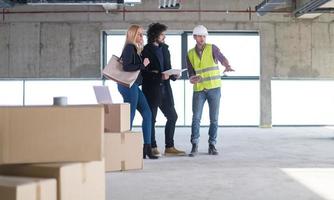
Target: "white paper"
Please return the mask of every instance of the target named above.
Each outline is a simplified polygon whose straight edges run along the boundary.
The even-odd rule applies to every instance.
[[[168,70],[161,73],[166,74],[170,76],[173,75],[178,75],[187,70],[188,69],[172,69]]]
[[[93,86],[95,94],[97,101],[97,103],[102,104],[111,104],[113,103],[112,100],[109,90],[110,89],[106,86]]]

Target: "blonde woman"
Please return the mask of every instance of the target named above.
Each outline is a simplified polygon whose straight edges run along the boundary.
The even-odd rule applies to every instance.
[[[159,158],[151,154],[151,138],[152,120],[152,116],[151,111],[147,102],[146,98],[143,93],[138,86],[141,84],[141,76],[140,73],[135,83],[129,88],[118,83],[118,90],[121,94],[123,96],[124,102],[130,103],[131,111],[131,129],[134,120],[136,109],[141,113],[143,119],[142,126],[143,136],[144,140],[143,153],[143,159],[147,156],[151,159],[155,159]],[[124,71],[135,71],[145,69],[150,62],[147,58],[141,58],[141,52],[143,48],[143,28],[138,25],[131,25],[128,29],[126,37],[126,41],[123,49],[121,57],[123,62],[123,67]]]

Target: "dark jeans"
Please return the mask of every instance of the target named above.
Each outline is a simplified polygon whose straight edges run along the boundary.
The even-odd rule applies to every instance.
[[[167,119],[167,121],[165,127],[165,147],[167,148],[174,147],[174,139],[175,125],[178,117],[173,103],[171,103],[170,98],[172,98],[168,95],[165,94],[167,93],[162,92],[162,101],[160,105],[149,104],[152,112],[152,123],[151,140],[151,144],[153,148],[157,147],[155,136],[155,127],[156,119],[158,108],[159,108]]]

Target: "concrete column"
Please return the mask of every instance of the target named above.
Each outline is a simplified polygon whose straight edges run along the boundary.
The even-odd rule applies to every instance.
[[[275,25],[268,23],[261,23],[260,26],[260,56],[260,63],[261,61],[260,68],[260,127],[266,128],[270,128],[272,125],[272,114],[271,105],[272,107],[271,98],[271,80],[272,76],[275,66],[276,61],[275,54]]]

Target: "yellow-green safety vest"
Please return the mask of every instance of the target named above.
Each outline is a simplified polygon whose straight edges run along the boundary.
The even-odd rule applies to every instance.
[[[205,89],[210,89],[217,88],[221,86],[221,80],[220,71],[218,65],[214,60],[212,52],[212,44],[206,44],[203,51],[201,59],[196,52],[195,48],[191,49],[188,53],[188,57],[196,73],[196,75],[200,75],[202,77],[202,81],[193,85],[194,92],[195,91],[202,91]]]

